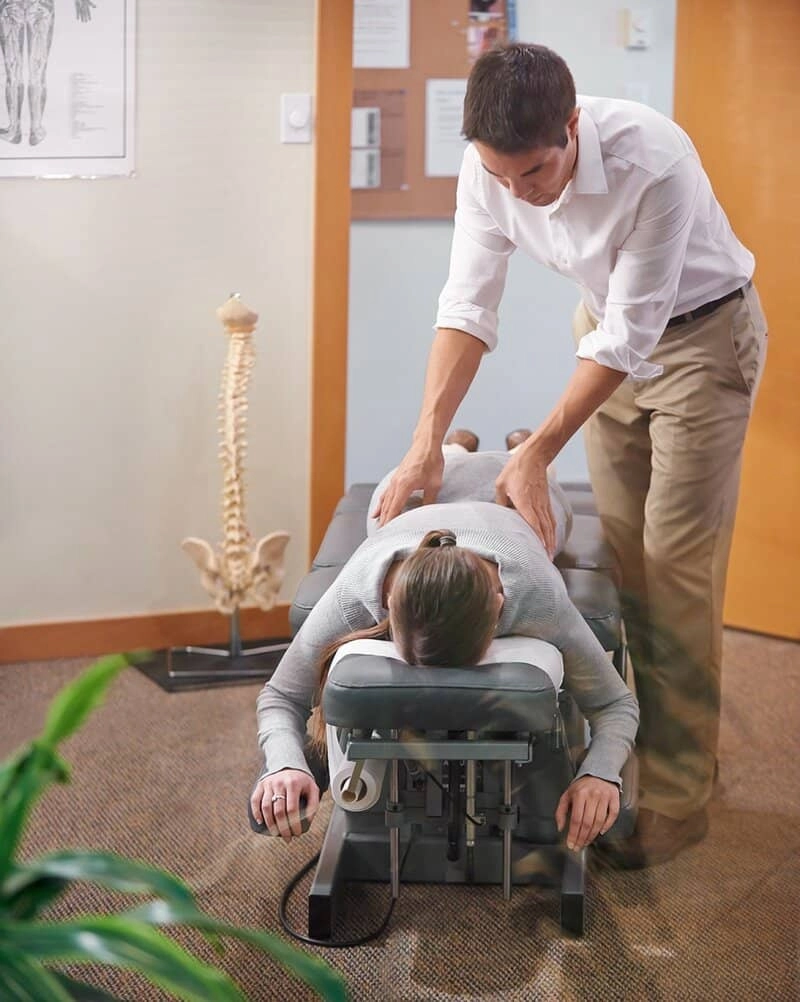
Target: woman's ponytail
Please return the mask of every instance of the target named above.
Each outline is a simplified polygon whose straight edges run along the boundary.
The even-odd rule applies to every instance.
[[[425,535],[419,545],[418,550],[433,548],[444,548],[448,546],[457,546],[457,540],[455,534],[452,530],[442,529],[444,530],[432,530]]]

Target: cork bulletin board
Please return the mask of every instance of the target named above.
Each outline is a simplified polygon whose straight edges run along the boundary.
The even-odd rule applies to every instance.
[[[475,58],[493,44],[514,36],[512,0],[410,0],[409,50],[410,64],[408,68],[354,68],[353,108],[380,108],[379,184],[375,187],[352,187],[352,219],[357,220],[428,219],[451,218],[455,208],[456,176],[431,176],[431,150],[426,171],[426,102],[438,87],[440,92],[457,91],[468,75]],[[454,116],[457,105],[451,94],[446,113]]]

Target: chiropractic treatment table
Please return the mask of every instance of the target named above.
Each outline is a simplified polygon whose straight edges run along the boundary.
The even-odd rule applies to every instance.
[[[323,709],[328,726],[331,793],[335,802],[308,899],[308,933],[317,940],[334,937],[338,898],[346,881],[388,881],[395,899],[401,882],[497,883],[508,900],[513,884],[544,884],[560,888],[560,927],[579,936],[584,932],[586,850],[568,851],[554,823],[555,808],[587,743],[586,725],[567,691],[558,688],[562,656],[553,646],[528,638],[509,638],[508,659],[474,668],[418,668],[399,661],[386,641],[358,641],[341,649],[323,693]],[[563,484],[573,508],[574,524],[566,546],[556,560],[570,596],[624,679],[627,661],[615,558],[603,535],[588,486]],[[294,632],[366,535],[367,508],[375,485],[356,484],[341,498],[309,573],[299,586],[289,615]],[[636,760],[633,754],[624,769],[620,816],[606,837],[623,837],[632,831],[636,814]]]

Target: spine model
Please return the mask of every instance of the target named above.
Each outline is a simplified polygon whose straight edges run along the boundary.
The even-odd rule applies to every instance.
[[[222,614],[231,614],[243,605],[254,604],[267,611],[274,606],[284,575],[284,555],[290,534],[280,531],[263,536],[254,546],[246,521],[244,462],[247,447],[246,432],[248,382],[255,360],[252,335],[259,316],[246,308],[235,294],[216,312],[222,322],[229,337],[228,353],[223,369],[219,404],[220,458],[223,471],[222,515],[223,519],[223,541],[217,553],[206,540],[189,536],[181,544],[200,570],[202,584]]]

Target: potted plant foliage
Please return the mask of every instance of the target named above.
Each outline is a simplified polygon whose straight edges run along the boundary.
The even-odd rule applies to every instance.
[[[131,660],[123,655],[101,659],[61,690],[51,705],[42,734],[0,765],[0,997],[6,1002],[69,1002],[73,1000],[111,1000],[114,996],[51,968],[51,964],[98,964],[132,968],[177,998],[197,1002],[241,1002],[245,997],[229,976],[183,949],[159,928],[185,926],[198,930],[222,953],[221,937],[234,937],[273,955],[289,973],[315,989],[323,999],[347,1001],[348,994],[342,978],[321,960],[302,952],[269,933],[227,924],[201,911],[187,885],[167,872],[109,852],[61,851],[23,862],[17,858],[18,847],[33,806],[50,783],[69,781],[69,769],[57,752],[58,745],[76,731],[103,697],[110,683]],[[147,896],[147,901],[117,914],[77,916],[66,920],[47,919],[46,910],[73,882],[92,882],[113,891]]]

